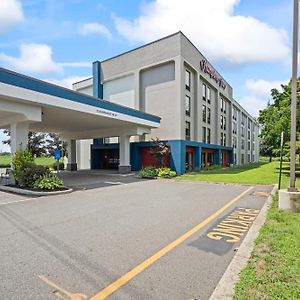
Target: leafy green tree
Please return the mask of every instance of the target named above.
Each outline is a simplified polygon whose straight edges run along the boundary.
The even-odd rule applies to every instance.
[[[260,111],[258,120],[261,126],[260,141],[260,152],[262,155],[269,156],[271,162],[273,156],[278,156],[280,152],[280,140],[281,132],[284,131],[284,143],[288,142],[290,137],[290,124],[291,102],[291,81],[290,83],[281,85],[282,90],[275,89],[275,88],[271,90],[272,103],[269,102],[266,108]],[[300,126],[300,97],[298,94],[297,105],[297,132],[299,132]],[[298,91],[300,87],[300,79],[298,79]]]
[[[28,149],[34,156],[38,157],[42,156],[41,155],[46,153],[45,146],[45,139],[46,135],[45,133],[37,132],[31,132],[31,130],[28,134]],[[4,144],[10,145],[11,141],[10,136],[10,131],[8,130],[4,130],[4,132],[7,136],[7,139],[3,141],[3,145]]]
[[[48,153],[49,153],[52,155],[55,148],[59,148],[59,149],[63,150],[64,155],[65,154],[67,150],[67,142],[63,141],[59,135],[55,133],[49,133],[47,136],[46,140],[47,148]]]

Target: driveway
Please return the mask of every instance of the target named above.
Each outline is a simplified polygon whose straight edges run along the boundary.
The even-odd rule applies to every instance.
[[[235,253],[246,233],[247,229],[228,233],[223,224],[240,216],[248,227],[265,202],[272,187],[266,186],[255,186],[231,185],[169,180],[151,180],[80,191],[65,195],[35,198],[30,198],[26,201],[0,205],[0,270],[0,294],[3,299],[141,299],[208,299]],[[0,192],[0,199],[7,194]]]

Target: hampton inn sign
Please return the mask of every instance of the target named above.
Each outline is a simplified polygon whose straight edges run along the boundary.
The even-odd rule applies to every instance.
[[[208,65],[207,61],[203,59],[203,60],[200,61],[200,68],[203,72],[208,74],[210,77],[212,79],[222,88],[225,90],[226,89],[226,85],[224,81],[221,77],[219,77],[217,73],[213,68]]]

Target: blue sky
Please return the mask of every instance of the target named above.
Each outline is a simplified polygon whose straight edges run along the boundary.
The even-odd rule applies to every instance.
[[[69,87],[72,82],[91,76],[91,61],[108,58],[179,30],[187,36],[209,60],[234,89],[234,96],[252,115],[257,115],[259,110],[265,107],[269,97],[269,92],[272,87],[278,87],[289,80],[291,71],[291,52],[292,0],[167,0],[144,1],[134,0],[121,1],[113,0],[48,0],[0,0],[0,66]],[[4,135],[0,133],[0,141]],[[6,150],[1,144],[0,149]]]

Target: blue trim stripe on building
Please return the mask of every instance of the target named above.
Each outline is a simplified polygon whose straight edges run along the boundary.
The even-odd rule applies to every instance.
[[[0,68],[0,82],[11,85],[27,89],[38,92],[72,101],[83,104],[89,105],[95,107],[104,109],[138,118],[145,120],[151,121],[156,123],[160,123],[161,118],[160,117],[149,114],[120,105],[104,100],[87,95],[65,88],[49,83],[30,77],[2,68]]]
[[[101,64],[99,61],[95,61],[94,63],[93,61],[93,96],[97,98],[103,99],[103,85],[101,82]]]

